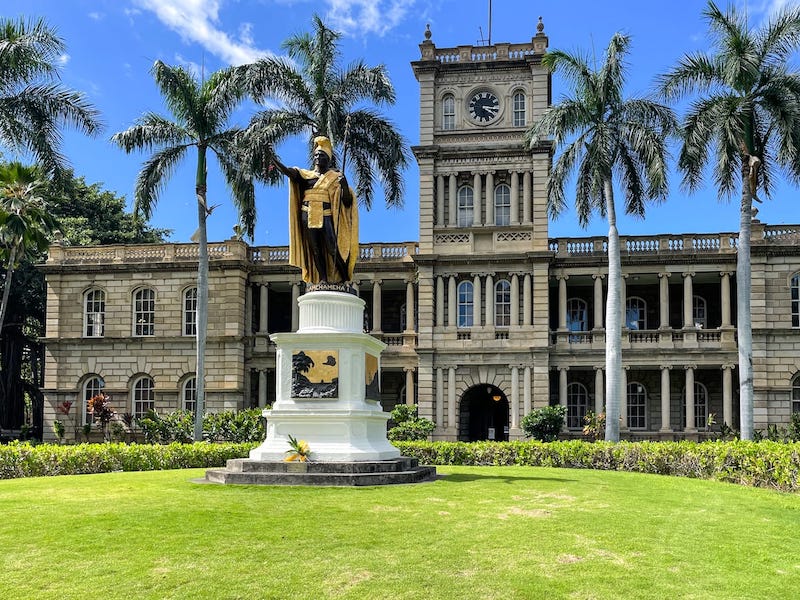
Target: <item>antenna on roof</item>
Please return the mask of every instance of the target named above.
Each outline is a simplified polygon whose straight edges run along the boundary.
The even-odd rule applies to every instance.
[[[488,15],[488,45],[492,44],[491,37],[492,39],[492,0],[489,0],[488,7],[489,10]]]
[[[480,37],[476,45],[481,46],[490,46],[492,43],[491,39],[492,23],[492,0],[489,0],[488,31],[488,37],[484,37],[484,34],[481,27],[479,26]]]

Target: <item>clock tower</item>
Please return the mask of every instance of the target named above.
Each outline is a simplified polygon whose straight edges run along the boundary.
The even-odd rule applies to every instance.
[[[421,59],[411,64],[420,86],[420,142],[413,149],[420,170],[420,241],[417,262],[419,279],[418,354],[419,358],[418,379],[420,414],[436,422],[435,439],[464,440],[521,438],[520,419],[535,406],[546,404],[549,396],[548,361],[548,267],[550,259],[546,205],[546,182],[551,159],[550,143],[528,151],[523,144],[524,132],[550,104],[551,76],[540,64],[549,43],[540,18],[531,42],[436,48],[429,26],[420,45]]]

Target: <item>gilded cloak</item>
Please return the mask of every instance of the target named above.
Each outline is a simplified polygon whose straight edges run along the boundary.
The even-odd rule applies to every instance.
[[[338,179],[340,175],[339,171],[330,170],[321,175],[314,171],[296,168],[302,178],[307,180],[318,178],[313,188],[326,191],[331,207],[331,216],[337,241],[337,251],[347,266],[347,281],[352,280],[355,264],[359,254],[358,231],[358,218],[357,199],[351,187],[350,191],[352,202],[350,207],[345,206],[341,199],[341,187]],[[311,283],[319,283],[319,274],[315,266],[306,231],[302,221],[303,191],[298,183],[289,178],[289,224],[290,228],[289,251],[289,263],[301,269],[303,282]],[[326,256],[329,279],[339,278],[334,257]]]

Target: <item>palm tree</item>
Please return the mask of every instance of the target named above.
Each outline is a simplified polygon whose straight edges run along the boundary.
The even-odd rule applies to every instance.
[[[605,62],[598,70],[591,68],[588,57],[555,50],[544,55],[542,64],[552,71],[560,70],[572,84],[572,96],[566,97],[540,117],[525,134],[529,149],[550,138],[555,147],[565,146],[552,168],[548,182],[548,212],[555,218],[567,208],[564,187],[572,172],[576,170],[575,208],[581,225],[586,226],[594,209],[608,219],[608,291],[606,309],[606,440],[619,440],[620,398],[627,391],[621,389],[621,337],[622,333],[621,264],[613,181],[615,174],[623,186],[626,213],[644,217],[646,200],[664,200],[668,191],[666,141],[676,126],[672,110],[649,99],[622,99],[625,77],[624,58],[631,43],[628,36],[617,33],[612,38],[606,51]]]
[[[248,67],[247,82],[251,95],[257,100],[273,99],[281,103],[280,107],[267,109],[254,116],[249,127],[250,147],[270,149],[288,137],[305,133],[309,142],[316,135],[327,135],[334,147],[339,146],[352,163],[356,176],[356,192],[361,203],[369,209],[372,203],[375,174],[383,184],[387,206],[403,206],[403,184],[402,171],[407,163],[406,143],[391,122],[381,116],[375,109],[357,106],[365,101],[378,106],[392,105],[395,101],[395,92],[384,66],[367,67],[361,60],[352,63],[345,71],[338,66],[341,53],[337,44],[341,34],[329,29],[316,14],[313,18],[313,33],[293,36],[284,42],[283,47],[288,53],[289,59],[271,57],[263,58]],[[255,166],[262,173],[270,173],[268,162]],[[335,157],[331,167],[341,168],[341,161],[338,166]]]
[[[781,170],[796,185],[800,180],[800,74],[789,70],[788,59],[800,46],[800,7],[786,8],[757,31],[749,28],[746,16],[730,8],[724,13],[711,1],[704,11],[715,52],[686,55],[660,81],[661,92],[668,98],[679,98],[691,94],[700,95],[689,107],[683,123],[683,141],[678,164],[683,173],[683,183],[688,190],[695,190],[701,185],[706,164],[712,162],[714,179],[720,198],[729,196],[741,185],[740,216],[737,257],[737,328],[739,362],[741,439],[753,439],[753,394],[750,254],[752,202],[759,190],[769,198],[776,169]]]
[[[49,245],[50,237],[56,232],[58,225],[56,219],[51,215],[41,194],[46,185],[37,168],[25,166],[17,162],[0,165],[0,257],[5,265],[5,276],[2,295],[0,302],[0,331],[2,331],[5,318],[14,270],[22,259],[38,252],[44,252]]]
[[[195,187],[198,213],[198,239],[199,253],[197,283],[197,398],[194,433],[196,441],[202,440],[202,423],[205,395],[204,368],[208,313],[208,261],[206,220],[211,211],[207,202],[207,155],[209,150],[215,155],[239,213],[240,221],[246,234],[252,238],[255,222],[255,203],[253,177],[240,166],[242,129],[228,124],[231,115],[243,98],[240,68],[229,68],[214,72],[206,81],[200,82],[188,70],[156,61],[152,70],[157,85],[174,120],[151,112],[145,114],[130,128],[113,136],[112,140],[129,153],[135,150],[154,151],[138,175],[135,188],[135,212],[149,219],[167,179],[190,148],[196,148],[197,154]]]
[[[61,178],[66,161],[60,150],[61,137],[59,128],[62,124],[70,125],[87,134],[94,135],[100,131],[99,113],[86,99],[83,94],[65,87],[58,82],[57,60],[65,48],[64,42],[44,20],[33,22],[0,18],[0,145],[15,151],[29,152],[41,165],[45,173]]]

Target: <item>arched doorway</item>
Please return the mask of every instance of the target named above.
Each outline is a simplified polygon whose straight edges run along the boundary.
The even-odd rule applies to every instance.
[[[509,403],[504,393],[494,385],[478,385],[467,390],[462,397],[460,405],[459,441],[474,441],[487,440],[504,441],[508,440],[509,412]]]

